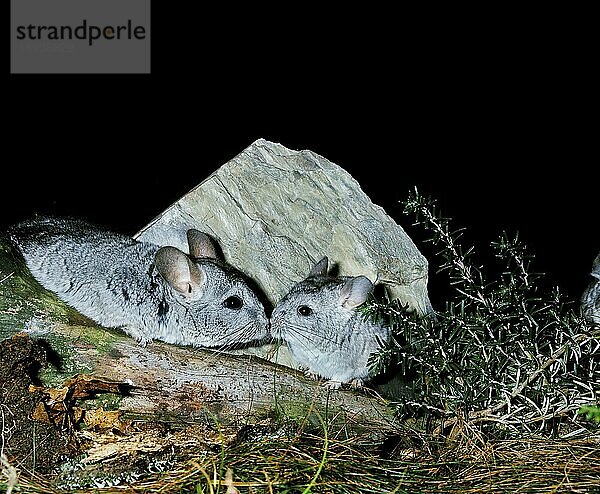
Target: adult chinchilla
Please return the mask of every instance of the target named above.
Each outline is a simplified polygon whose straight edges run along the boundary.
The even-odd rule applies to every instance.
[[[163,247],[138,241],[76,219],[38,218],[21,223],[9,228],[9,235],[23,256],[30,271],[40,284],[83,314],[103,326],[119,328],[144,345],[154,339],[170,343],[200,347],[223,347],[249,343],[268,337],[268,321],[262,304],[241,273],[218,258],[216,246],[208,235],[193,229],[187,232],[189,255],[174,247]]]
[[[287,342],[291,352],[300,365],[306,368],[309,375],[318,375],[329,380],[326,385],[335,389],[342,383],[350,382],[355,386],[361,386],[369,377],[368,359],[370,355],[380,349],[380,343],[388,340],[390,333],[389,328],[374,323],[364,318],[356,308],[366,301],[373,288],[371,281],[364,276],[350,277],[336,277],[328,276],[328,258],[324,257],[311,271],[307,278],[294,286],[277,304],[271,316],[271,332],[273,336]]]

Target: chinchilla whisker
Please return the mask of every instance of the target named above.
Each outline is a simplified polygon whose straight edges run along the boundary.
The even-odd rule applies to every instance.
[[[314,347],[310,345],[306,342],[300,342],[300,341],[296,343],[304,350],[304,352],[313,358],[316,359],[319,355],[317,351]]]
[[[248,341],[252,341],[251,333],[257,334],[257,331],[255,327],[255,323],[251,321],[233,331],[228,333],[228,342],[212,348],[214,352],[215,358],[220,353],[229,349],[235,349],[237,346],[242,345]],[[211,359],[210,363],[212,363]]]
[[[288,336],[299,336],[306,339],[304,340],[298,338],[294,340],[294,344],[305,350],[305,352],[312,356],[316,357],[316,353],[314,349],[310,343],[311,339],[304,336],[306,335],[298,335],[294,332],[288,332]],[[289,341],[288,344],[289,346]]]
[[[240,344],[246,343],[245,337],[247,329],[254,327],[255,323],[251,321],[236,329],[234,331],[228,332],[228,339],[232,340],[214,347],[209,347],[210,354],[203,363],[204,364],[196,369],[200,370],[208,367],[218,360],[223,352],[236,347],[236,340]],[[257,329],[253,332],[256,333]]]
[[[252,340],[251,335],[257,331],[254,328],[255,326],[253,322],[249,322],[232,332],[228,333],[228,338],[232,341],[217,347],[222,350],[231,347],[235,348],[237,346],[242,345],[247,342]]]
[[[285,327],[293,330],[291,333],[295,335],[303,338],[308,339],[315,336],[321,339],[332,342],[338,341],[332,337],[326,336],[316,330],[310,330],[306,328],[296,325],[291,324]],[[288,329],[288,334],[290,332]]]
[[[331,338],[326,338],[321,335],[317,333],[310,333],[309,331],[307,335],[304,327],[301,331],[292,330],[294,331],[288,331],[288,335],[297,337],[299,341],[298,342],[300,344],[304,344],[299,340],[303,340],[310,343],[314,345],[314,337],[317,336],[321,341],[336,343],[335,339]]]

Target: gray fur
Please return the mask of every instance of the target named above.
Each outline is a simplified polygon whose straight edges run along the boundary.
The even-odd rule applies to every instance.
[[[155,339],[169,343],[202,347],[217,347],[248,343],[268,337],[268,323],[263,306],[240,272],[216,258],[216,249],[209,236],[192,229],[188,233],[191,256],[173,247],[164,247],[137,241],[121,234],[110,232],[79,220],[54,218],[40,218],[23,222],[10,228],[9,235],[23,256],[33,276],[47,289],[86,316],[105,327],[119,328],[143,344]],[[225,300],[233,296],[243,300],[242,308],[227,308]]]
[[[389,328],[375,324],[365,318],[355,309],[364,302],[373,288],[372,284],[365,276],[351,277],[332,277],[327,275],[328,259],[324,258],[312,269],[307,278],[294,286],[289,293],[278,302],[271,317],[271,331],[273,336],[286,342],[298,363],[308,369],[308,373],[327,378],[329,387],[338,387],[340,383],[350,382],[359,385],[370,377],[367,363],[369,356],[380,349],[379,341],[384,342],[389,338],[390,333]],[[309,315],[302,315],[305,306],[312,310]]]
[[[600,326],[600,252],[593,261],[591,275],[593,279],[588,285],[584,291],[581,298],[581,308],[585,318],[595,326]]]

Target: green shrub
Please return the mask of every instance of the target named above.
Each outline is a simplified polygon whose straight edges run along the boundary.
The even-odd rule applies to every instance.
[[[415,190],[404,203],[405,212],[415,216],[416,222],[432,234],[431,242],[438,248],[442,261],[439,269],[447,273],[455,295],[432,316],[421,316],[409,311],[397,301],[370,302],[364,310],[373,319],[383,318],[392,328],[393,336],[371,363],[379,373],[394,368],[405,375],[407,384],[396,404],[399,415],[443,419],[449,424],[464,421],[472,424],[493,425],[507,431],[557,431],[558,424],[568,421],[574,424],[580,407],[595,403],[600,393],[600,346],[599,331],[584,320],[579,310],[568,303],[556,287],[546,294],[539,286],[540,275],[530,273],[531,256],[520,241],[505,234],[492,246],[501,268],[499,275],[492,279],[473,264],[474,249],[463,250],[458,241],[462,231],[450,231],[449,220],[439,215],[434,201],[423,197]]]

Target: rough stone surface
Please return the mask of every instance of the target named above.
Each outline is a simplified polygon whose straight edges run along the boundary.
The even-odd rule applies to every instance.
[[[428,312],[430,305],[427,293],[427,261],[403,229],[378,206],[373,204],[350,174],[332,162],[310,151],[293,151],[279,144],[259,139],[215,172],[165,211],[137,234],[138,239],[164,245],[174,245],[186,250],[185,231],[192,226],[214,236],[220,243],[226,260],[256,280],[272,303],[276,303],[297,282],[304,278],[315,263],[325,255],[338,266],[340,275],[365,275],[373,281],[384,284],[392,296],[402,299],[420,312]]]
[[[431,308],[427,292],[428,262],[402,228],[364,193],[355,179],[341,167],[311,151],[296,151],[260,138],[228,162],[165,211],[137,234],[138,239],[164,245],[174,245],[186,251],[185,231],[192,227],[207,232],[218,240],[226,260],[255,280],[273,305],[297,282],[304,279],[314,264],[326,254],[340,275],[365,275],[377,284],[383,284],[392,298],[398,298],[421,313],[429,312]]]

